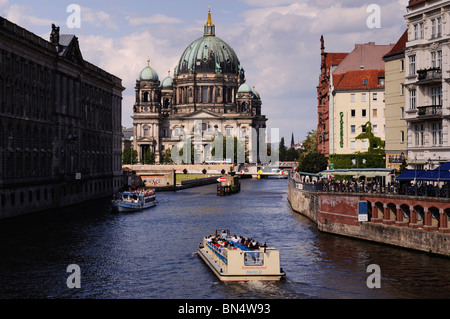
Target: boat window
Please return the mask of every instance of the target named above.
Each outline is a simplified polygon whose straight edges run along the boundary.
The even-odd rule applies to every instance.
[[[262,266],[264,263],[264,254],[260,252],[246,252],[244,256],[244,262],[245,266]]]

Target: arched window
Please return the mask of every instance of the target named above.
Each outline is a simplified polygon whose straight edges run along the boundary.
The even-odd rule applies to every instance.
[[[144,92],[143,95],[143,102],[149,102],[149,96],[150,96],[149,92]]]

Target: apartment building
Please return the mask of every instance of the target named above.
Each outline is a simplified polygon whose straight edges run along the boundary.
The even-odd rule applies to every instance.
[[[407,141],[408,163],[410,168],[425,169],[433,169],[441,163],[450,160],[450,145],[448,133],[449,127],[450,112],[448,96],[449,92],[450,68],[448,60],[450,51],[447,43],[450,39],[450,26],[447,22],[450,17],[450,1],[441,1],[413,0],[409,2],[405,17],[408,35],[405,51],[406,66],[405,87],[405,118],[407,122]]]

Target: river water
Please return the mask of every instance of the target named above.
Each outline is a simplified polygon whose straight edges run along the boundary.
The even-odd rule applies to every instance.
[[[283,179],[242,180],[241,192],[232,196],[220,197],[216,195],[216,185],[212,185],[157,194],[158,205],[145,211],[133,213],[114,213],[109,210],[109,200],[101,200],[63,209],[56,210],[0,221],[0,299],[16,298],[141,299],[330,299],[450,298],[450,260],[417,252],[321,233],[310,220],[292,211],[287,200],[287,181]],[[195,252],[202,237],[224,228],[230,229],[232,234],[247,236],[276,247],[281,251],[281,263],[287,279],[279,282],[224,283],[219,281]],[[79,265],[81,274],[81,288],[69,289],[67,285],[67,267],[72,264]],[[377,264],[381,272],[381,287],[369,289],[366,280],[372,273],[367,271],[368,265]]]

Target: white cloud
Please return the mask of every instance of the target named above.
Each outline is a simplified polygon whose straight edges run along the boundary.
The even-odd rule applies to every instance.
[[[54,22],[49,19],[45,19],[39,18],[34,15],[34,9],[29,6],[23,6],[15,4],[4,10],[5,14],[5,18],[14,23],[28,29],[36,26],[40,27],[41,26],[50,26]],[[7,1],[3,1],[3,5],[7,5]],[[0,2],[0,9],[2,6],[2,2]]]
[[[81,23],[83,27],[85,23],[86,24],[97,27],[105,27],[109,29],[116,30],[120,29],[118,25],[114,22],[114,18],[106,12],[94,10],[90,8],[86,7],[81,7]]]
[[[317,104],[316,89],[320,69],[320,35],[324,34],[326,50],[330,52],[350,52],[356,43],[366,43],[373,40],[378,44],[386,44],[394,42],[399,38],[404,29],[405,0],[390,1],[380,0],[382,29],[369,29],[366,24],[367,17],[366,6],[355,0],[343,1],[310,1],[268,0],[260,1],[246,0],[248,4],[255,5],[254,9],[242,13],[243,22],[235,24],[216,24],[216,34],[231,45],[235,50],[246,72],[247,82],[251,85],[255,85],[262,98],[263,104],[263,113],[269,118],[268,127],[280,128],[280,136],[290,136],[293,131],[296,138],[304,139],[308,131],[316,128],[317,118]],[[147,29],[141,33],[135,33],[115,39],[103,37],[86,36],[80,37],[81,50],[87,60],[122,78],[124,86],[128,88],[123,94],[123,124],[128,127],[132,125],[131,115],[134,102],[134,87],[136,78],[150,56],[152,67],[158,72],[161,81],[167,74],[167,70],[173,70],[184,49],[193,41],[202,35],[204,20],[195,21],[189,25],[179,24],[179,20],[161,14],[145,17],[135,14],[129,14],[126,18],[131,26],[150,25],[152,29]],[[172,24],[158,29],[157,24],[168,24]]]
[[[175,18],[162,14],[157,14],[147,17],[143,17],[139,15],[135,14],[133,14],[126,17],[126,18],[132,26],[144,25],[153,24],[177,24],[182,22],[182,20]]]

